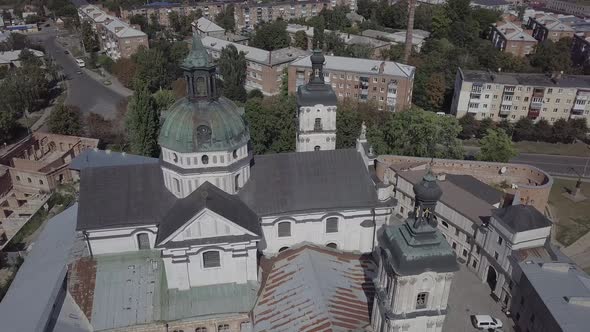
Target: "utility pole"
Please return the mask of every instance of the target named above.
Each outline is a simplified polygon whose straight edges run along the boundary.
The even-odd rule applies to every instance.
[[[410,58],[413,46],[412,41],[413,43],[413,30],[415,10],[416,4],[416,0],[408,0],[408,14],[407,27],[405,45],[403,62],[407,65]]]

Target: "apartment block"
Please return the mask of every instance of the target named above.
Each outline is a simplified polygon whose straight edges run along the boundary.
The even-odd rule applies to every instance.
[[[506,119],[512,122],[527,117],[535,121],[543,119],[553,123],[559,119],[590,118],[590,76],[553,74],[554,75],[521,73],[509,73],[463,70],[459,67],[456,78],[454,95],[450,112],[459,118],[467,114],[472,114],[478,120],[489,118],[495,121]]]
[[[268,51],[209,36],[202,37],[203,44],[213,59],[219,59],[222,49],[230,44],[235,46],[238,51],[242,51],[246,54],[247,66],[247,76],[245,86],[247,90],[260,89],[264,95],[275,95],[279,93],[281,88],[282,78],[285,70],[291,62],[311,54],[311,52],[302,50],[298,48],[289,47],[272,51]]]
[[[156,18],[159,24],[165,27],[169,26],[169,13],[174,12],[181,16],[187,15],[201,9],[202,17],[213,20],[217,15],[225,10],[227,6],[241,1],[234,1],[228,0],[226,1],[220,1],[200,2],[189,5],[184,5],[179,3],[161,2],[155,2],[141,6],[128,9],[121,9],[121,17],[128,22],[132,16],[141,15],[149,19],[153,16]]]
[[[585,17],[590,17],[590,5],[587,1],[579,0],[545,0],[545,7],[548,9],[563,13]]]
[[[149,48],[148,39],[147,35],[140,30],[135,28],[116,17],[109,15],[94,5],[87,5],[79,8],[79,13],[80,19],[90,21],[98,36],[101,51],[103,51],[110,57],[115,60],[122,58],[127,58],[134,54],[140,47]]]
[[[502,22],[491,26],[490,39],[495,48],[518,57],[523,57],[534,52],[534,49],[538,42],[536,39],[531,36],[532,32],[531,30],[524,30],[519,26],[512,22]]]
[[[575,65],[581,66],[585,66],[590,65],[590,37],[586,37],[582,35],[575,35],[572,44],[572,60]]]
[[[528,28],[532,30],[532,36],[540,42],[547,40],[550,40],[556,42],[563,38],[567,37],[572,38],[575,30],[570,26],[562,21],[558,18],[552,15],[544,15],[539,17],[529,17]]]
[[[276,1],[264,2],[247,1],[242,3],[236,4],[234,13],[237,29],[252,29],[257,25],[266,22],[273,21],[280,18],[286,21],[291,19],[308,18],[318,15],[321,10],[326,9],[331,9],[341,1],[325,0],[308,0],[298,1],[288,0],[286,1]]]
[[[401,111],[409,108],[411,104],[415,67],[394,62],[345,57],[325,56],[326,61],[323,68],[325,84],[330,84],[340,100],[350,98],[361,101],[374,101],[378,106],[380,110]],[[312,71],[311,61],[309,56],[293,61],[289,66],[289,93],[295,93],[298,87],[308,81]]]

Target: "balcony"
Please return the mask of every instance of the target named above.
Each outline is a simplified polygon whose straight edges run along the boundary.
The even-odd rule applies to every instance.
[[[586,107],[586,103],[578,103],[578,99],[576,99],[572,108],[572,111],[576,110],[577,111],[584,111]]]
[[[537,118],[540,114],[540,110],[538,110],[530,109],[527,115],[528,118],[533,120]]]

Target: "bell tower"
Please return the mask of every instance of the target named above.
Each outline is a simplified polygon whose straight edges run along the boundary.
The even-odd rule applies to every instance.
[[[180,66],[184,73],[184,77],[186,81],[187,89],[187,96],[190,101],[208,100],[210,101],[215,100],[219,97],[216,84],[215,75],[216,67],[210,64],[208,54],[202,43],[201,39],[195,34],[193,36],[192,47],[190,53],[183,61]]]
[[[306,85],[298,87],[297,96],[297,114],[298,122],[296,142],[296,152],[327,150],[334,150],[336,145],[336,124],[337,98],[331,86],[324,81],[323,65],[325,61],[325,57],[320,50],[315,50],[310,59],[312,66],[312,70],[309,81]]]
[[[402,225],[386,225],[379,237],[379,270],[375,281],[376,295],[372,316],[373,331],[392,332],[404,331],[413,332],[441,332],[446,314],[448,297],[454,272],[459,269],[454,252],[438,230],[435,209],[438,201],[442,195],[442,191],[436,182],[436,178],[429,169],[421,181],[414,185],[415,203],[414,210]]]

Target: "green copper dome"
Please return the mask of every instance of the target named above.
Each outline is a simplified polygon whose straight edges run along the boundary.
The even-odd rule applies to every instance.
[[[182,62],[180,67],[186,70],[202,67],[209,67],[209,56],[205,48],[202,43],[201,39],[197,34],[193,34],[192,46],[190,52]]]
[[[192,101],[187,98],[183,98],[174,103],[167,112],[165,121],[160,131],[159,142],[160,146],[180,153],[186,153],[220,151],[231,151],[246,144],[250,138],[248,128],[242,116],[239,108],[231,101],[224,96],[212,101],[206,100]]]

